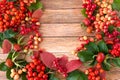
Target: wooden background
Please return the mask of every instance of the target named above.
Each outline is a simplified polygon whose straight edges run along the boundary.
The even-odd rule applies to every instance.
[[[41,44],[41,48],[43,48],[50,52],[54,53],[54,55],[59,56],[65,55],[69,56],[69,59],[75,59],[76,57],[72,54],[70,53],[81,43],[78,41],[78,37],[81,36],[85,35],[90,36],[94,36],[94,34],[87,34],[84,29],[85,28],[81,28],[80,23],[84,18],[81,14],[80,12],[82,3],[82,0],[40,0],[43,2],[44,6],[45,9],[44,14],[41,19],[42,27],[41,25],[40,32],[42,32],[44,41]],[[120,80],[120,69],[116,68],[115,68],[108,72],[107,73],[107,80]],[[7,80],[4,72],[0,72],[0,80]],[[7,55],[5,54],[0,54],[0,59],[1,59],[5,60]],[[64,79],[60,78],[62,79],[60,80],[66,80]],[[81,69],[83,68],[82,66]]]

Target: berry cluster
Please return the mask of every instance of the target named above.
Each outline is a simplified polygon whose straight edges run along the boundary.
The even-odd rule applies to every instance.
[[[106,80],[105,77],[105,71],[102,69],[100,64],[98,64],[94,67],[92,67],[86,70],[85,69],[85,73],[88,77],[88,80]]]
[[[59,58],[53,61],[53,67],[55,67],[58,72],[61,73],[62,73],[62,74],[65,78],[67,75],[67,71],[66,67],[59,63],[60,59],[59,61]]]
[[[20,79],[20,75],[24,72],[26,72],[26,70],[27,69],[23,68],[18,70],[12,69],[11,68],[11,72],[10,77],[14,79],[15,80],[19,80]]]
[[[28,52],[29,49],[39,49],[39,42],[40,44],[42,40],[41,35],[40,33],[36,33],[35,35],[31,35],[30,34],[29,39],[26,46],[25,47],[24,52]]]
[[[94,12],[95,14],[95,10],[97,7],[95,3],[94,3],[90,0],[86,0],[82,6],[84,7],[82,8],[86,10],[85,13],[86,15],[87,13],[87,18],[84,19],[83,22],[87,27],[87,30],[85,30],[89,33],[91,33],[93,29],[92,24],[95,19]]]
[[[93,1],[101,8],[98,9],[98,13],[96,15],[96,21],[94,21],[94,27],[95,27],[97,32],[101,31],[102,30],[105,34],[108,30],[108,28],[110,25],[114,25],[115,22],[118,18],[116,14],[117,14],[116,11],[112,11],[112,8],[111,3],[112,5],[111,1],[107,1],[105,0],[101,2],[99,1]]]
[[[95,16],[93,16],[95,10],[97,6],[95,6],[97,5],[91,2],[93,1],[90,0],[88,0],[82,5],[83,7],[86,11],[85,13],[87,14],[88,19],[94,21],[95,20]]]
[[[37,19],[32,18],[31,20],[29,17],[26,17],[25,20],[20,27],[20,33],[21,35],[25,35],[33,31],[33,32],[38,33],[40,24]]]
[[[78,38],[80,39],[79,40],[81,44],[77,47],[73,52],[72,50],[72,54],[75,54],[76,55],[78,51],[79,51],[84,49],[84,45],[88,44],[90,42],[94,42],[96,40],[92,37],[82,36]],[[81,43],[81,42],[82,42],[83,43]]]
[[[110,50],[110,54],[114,57],[120,57],[120,44],[119,43],[115,43],[117,44],[113,45],[113,47],[111,51]]]
[[[33,3],[36,3],[36,0],[22,0],[23,2],[29,6]]]
[[[45,74],[45,68],[46,68],[42,62],[37,58],[35,58],[31,61],[33,62],[30,62],[30,63],[26,65],[27,73],[26,78],[27,76],[27,80],[48,80],[48,76],[49,75]]]
[[[26,10],[25,6],[24,2],[20,1],[20,0],[16,2],[11,2],[13,1],[9,2],[7,0],[3,0],[1,1],[0,2],[0,8],[1,6],[0,11],[0,32],[2,32],[6,30],[6,29],[13,28],[14,30],[14,27],[19,27],[16,25],[20,25],[21,24],[21,20],[22,22],[25,18],[27,11],[26,13],[27,9]]]

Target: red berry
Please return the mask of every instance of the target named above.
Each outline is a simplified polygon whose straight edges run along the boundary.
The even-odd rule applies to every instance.
[[[11,59],[7,59],[5,63],[6,66],[10,68],[13,67],[14,64],[13,63]]]
[[[36,77],[37,75],[36,71],[35,73],[34,71],[33,76]]]
[[[31,63],[30,64],[31,68],[33,68],[34,70],[35,66],[33,62]]]
[[[90,20],[87,18],[83,20],[83,23],[87,26],[91,24]]]
[[[16,44],[14,44],[14,50],[16,51],[20,51],[21,50],[20,45]]]
[[[100,52],[100,54],[99,52],[96,58],[97,62],[102,63],[104,61],[105,57],[104,53]]]
[[[33,75],[31,71],[28,71],[28,76],[30,77],[34,76]]]
[[[43,72],[45,70],[45,66],[42,66],[41,69]]]

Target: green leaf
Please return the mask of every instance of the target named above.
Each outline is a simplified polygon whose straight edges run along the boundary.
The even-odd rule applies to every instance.
[[[82,15],[85,17],[87,17],[86,10],[84,7],[81,11]]]
[[[91,42],[88,44],[84,46],[88,49],[87,50],[92,52],[93,53],[98,53],[99,52],[99,48],[98,47],[95,43]]]
[[[13,52],[10,52],[7,57],[7,59],[12,59]]]
[[[102,30],[101,33],[102,37],[105,37],[105,34]]]
[[[2,47],[2,43],[4,39],[3,33],[0,33],[0,47]]]
[[[120,67],[120,58],[116,58],[112,59],[112,61],[116,66]]]
[[[109,63],[105,62],[102,63],[102,68],[107,71],[111,70],[110,69],[110,65],[111,66]]]
[[[45,72],[46,73],[50,71],[50,68],[46,67]]]
[[[114,25],[113,27],[112,25],[108,27],[108,30],[111,34],[114,30]]]
[[[17,43],[17,39],[13,38],[8,38],[8,39],[11,43],[16,44]]]
[[[11,69],[8,69],[6,73],[6,75],[7,79],[12,80],[14,80],[10,77],[11,71]]]
[[[112,49],[113,44],[112,46],[112,44],[107,44],[108,49]]]
[[[15,36],[16,34],[17,33],[10,29],[8,30],[6,30],[3,34],[4,38],[11,38]]]
[[[120,39],[120,35],[118,35],[117,38]]]
[[[7,71],[8,69],[8,68],[5,64],[5,62],[2,62],[0,65],[0,70],[3,71]]]
[[[60,80],[54,75],[56,74],[49,74],[49,80]]]
[[[2,41],[0,38],[0,47],[2,48],[3,39]]]
[[[108,53],[108,48],[105,42],[103,40],[98,43],[99,51],[101,52]]]
[[[28,9],[31,11],[34,11],[40,8],[41,10],[43,7],[43,6],[41,2],[39,1],[41,0],[37,0],[36,3],[32,3],[30,7],[29,5]]]
[[[88,80],[87,76],[82,72],[75,70],[77,71],[74,71],[68,74],[67,80]]]
[[[117,31],[120,32],[120,28],[117,28]]]
[[[26,73],[23,73],[21,76],[22,80],[27,80],[26,75]]]
[[[78,54],[78,56],[82,62],[87,62],[88,61],[93,60],[93,58],[94,54],[92,52],[85,50],[84,51],[80,51]]]
[[[3,40],[4,40],[4,38],[3,33],[0,33],[0,39]]]
[[[113,0],[112,6],[113,10],[115,10],[120,11],[120,0]]]

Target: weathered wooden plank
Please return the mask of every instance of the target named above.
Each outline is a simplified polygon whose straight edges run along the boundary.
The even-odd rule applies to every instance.
[[[77,8],[81,8],[82,2],[82,0],[41,0],[43,4],[45,9],[68,9]]]
[[[72,36],[70,37],[75,36],[81,36],[85,35],[89,36],[93,36],[93,34],[87,34],[85,30],[85,27],[81,27],[81,24],[79,23],[77,24],[42,24],[40,28],[40,32],[44,35],[42,36],[51,37],[55,36],[54,37],[56,36],[58,37],[61,36],[63,37],[68,36]]]
[[[80,11],[82,10],[80,9],[71,9],[63,10],[65,9],[61,10],[53,10],[45,9],[45,12],[44,10],[43,15],[41,19],[41,23],[80,23],[83,19],[85,17],[82,16]]]
[[[6,59],[8,54],[2,54],[2,52],[0,52],[0,62],[6,61],[4,60]]]
[[[43,47],[46,51],[53,52],[69,52],[73,51],[76,47],[80,45],[81,42],[78,41],[77,37],[65,38],[67,37],[63,37],[59,38],[46,38],[42,39],[44,40],[40,45],[42,49]]]

